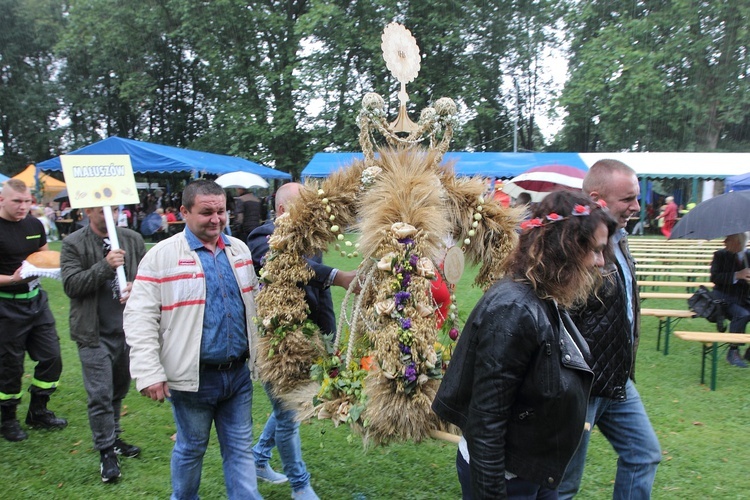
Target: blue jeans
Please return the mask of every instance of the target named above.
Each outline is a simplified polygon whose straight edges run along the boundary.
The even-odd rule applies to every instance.
[[[626,386],[626,400],[593,397],[589,401],[586,420],[592,430],[595,424],[618,454],[617,471],[612,499],[641,500],[650,498],[657,468],[661,458],[661,451],[658,439],[651,425],[642,402],[632,380],[628,380]],[[586,431],[576,452],[568,465],[559,489],[559,499],[571,499],[578,492],[584,468],[585,460],[591,432]]]
[[[750,311],[742,305],[732,302],[728,302],[727,312],[730,319],[729,330],[730,333],[745,333],[747,323],[750,322]]]
[[[257,444],[252,449],[254,458],[257,468],[264,468],[270,460],[273,447],[277,446],[283,466],[284,473],[288,478],[294,492],[308,486],[310,482],[310,476],[302,459],[301,442],[299,431],[299,423],[296,419],[295,411],[284,410],[281,401],[273,396],[268,386],[263,385],[271,402],[273,411],[265,425]]]
[[[257,481],[251,448],[252,438],[252,395],[253,387],[248,366],[241,364],[230,370],[201,369],[199,388],[197,392],[170,390],[174,417],[177,431],[177,439],[171,456],[172,500],[197,500],[201,476],[203,458],[208,445],[212,423],[215,423],[221,451],[225,483],[229,500],[262,498],[257,488]]]

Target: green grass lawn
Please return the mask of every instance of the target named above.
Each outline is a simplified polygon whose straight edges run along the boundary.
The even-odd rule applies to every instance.
[[[672,338],[668,357],[656,351],[656,318],[644,318],[637,370],[637,385],[663,447],[663,461],[659,469],[653,493],[655,499],[700,498],[750,498],[750,396],[750,369],[740,370],[723,362],[719,365],[717,392],[700,385],[700,345]],[[122,460],[122,479],[116,484],[102,484],[98,470],[98,453],[93,451],[86,413],[86,396],[81,381],[78,353],[68,334],[68,302],[58,281],[45,280],[44,287],[49,293],[60,336],[64,360],[61,384],[49,407],[69,420],[69,427],[60,432],[29,431],[29,440],[13,444],[0,438],[0,497],[11,499],[44,498],[168,498],[170,491],[169,464],[174,426],[169,405],[151,402],[133,390],[126,400],[122,422],[124,439],[143,448],[140,458]],[[460,491],[455,472],[455,445],[440,441],[398,444],[364,450],[360,439],[343,426],[336,428],[328,421],[308,421],[301,425],[304,458],[312,477],[312,485],[322,499],[460,499]],[[594,430],[580,499],[610,499],[617,458],[607,442]],[[219,446],[213,438],[204,462],[201,497],[206,499],[225,498]],[[471,287],[475,270],[468,269],[456,292],[462,319],[467,316],[482,292]],[[260,386],[256,385],[253,414],[256,437],[260,432],[271,408]],[[261,484],[261,493],[268,499],[290,498],[290,486]],[[331,252],[325,257],[328,263],[349,271],[358,263]],[[679,329],[704,331],[712,326],[700,319],[682,320]],[[649,301],[648,307],[687,307],[675,301]],[[29,397],[25,395],[18,414],[24,418]],[[25,388],[30,380],[33,364],[27,361]],[[334,290],[335,301],[340,302],[344,291]],[[277,454],[271,464],[281,470]]]

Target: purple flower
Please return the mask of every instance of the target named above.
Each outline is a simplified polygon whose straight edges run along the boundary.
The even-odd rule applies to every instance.
[[[404,245],[410,245],[414,243],[414,241],[412,238],[406,237],[407,238],[398,239],[398,242]]]
[[[411,319],[409,318],[403,318],[400,320],[401,324],[401,329],[402,327],[405,331],[406,330],[410,329],[412,325],[411,323]]]
[[[404,306],[405,302],[407,302],[411,297],[411,293],[407,291],[400,291],[395,294],[394,299],[398,310],[402,310]]]
[[[394,275],[395,274],[399,274],[403,272],[403,268],[401,264],[396,264],[393,268]]]
[[[404,271],[403,276],[402,282],[401,284],[402,288],[406,288],[409,286],[411,278],[411,274]]]
[[[408,381],[413,382],[417,379],[417,375],[416,368],[414,363],[410,363],[406,368],[404,372],[404,378]]]
[[[419,259],[418,255],[414,254],[412,254],[409,259],[409,263],[413,268],[416,267],[417,264]]]
[[[409,355],[411,354],[411,350],[410,347],[404,344],[400,343],[399,346],[402,353],[405,354]]]

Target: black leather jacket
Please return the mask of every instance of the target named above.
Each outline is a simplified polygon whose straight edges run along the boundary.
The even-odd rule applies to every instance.
[[[507,278],[495,284],[480,300],[469,317],[432,407],[439,416],[461,428],[469,448],[473,496],[477,498],[506,498],[505,473],[509,471],[522,478],[550,488],[556,488],[581,439],[593,375],[587,364],[588,349],[566,312],[559,313],[553,301],[541,301],[528,285],[514,282]]]

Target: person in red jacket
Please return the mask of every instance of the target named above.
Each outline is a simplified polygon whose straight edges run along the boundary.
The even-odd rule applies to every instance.
[[[678,218],[678,207],[674,201],[674,197],[670,196],[666,198],[662,213],[657,218],[664,218],[664,224],[661,228],[662,234],[667,238],[671,237],[671,232]]]

